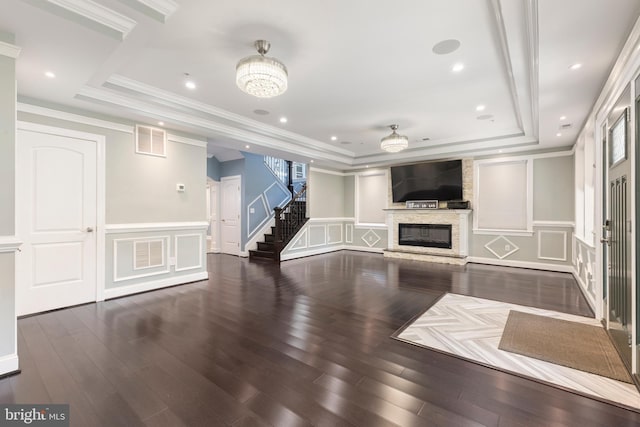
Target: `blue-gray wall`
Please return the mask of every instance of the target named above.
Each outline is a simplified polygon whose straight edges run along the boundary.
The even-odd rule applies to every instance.
[[[264,163],[264,156],[246,152],[240,152],[245,158],[223,162],[207,160],[207,175],[215,180],[230,176],[241,176],[241,250],[246,251],[247,242],[274,216],[273,207],[284,205],[290,198],[289,193],[285,187]]]
[[[215,181],[219,181],[220,179],[220,163],[215,157],[211,157],[207,159],[207,176],[213,180]]]

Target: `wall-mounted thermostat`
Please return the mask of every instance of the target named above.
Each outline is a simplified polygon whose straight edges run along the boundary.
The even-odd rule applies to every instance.
[[[179,192],[185,192],[185,184],[178,183],[177,185],[176,183],[176,190]]]

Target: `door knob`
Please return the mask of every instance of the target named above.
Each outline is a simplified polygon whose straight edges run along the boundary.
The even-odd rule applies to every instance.
[[[86,232],[90,233],[94,231],[92,227],[87,227],[86,230]]]
[[[605,244],[610,245],[610,241],[609,238],[601,238],[600,241],[602,243],[607,243]]]

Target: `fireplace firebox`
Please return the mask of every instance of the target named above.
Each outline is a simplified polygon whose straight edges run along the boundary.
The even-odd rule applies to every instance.
[[[452,224],[409,224],[399,223],[399,245],[415,246],[452,249]]]

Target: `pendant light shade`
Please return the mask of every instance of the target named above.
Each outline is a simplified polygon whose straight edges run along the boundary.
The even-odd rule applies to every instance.
[[[243,91],[259,98],[269,98],[280,95],[287,90],[288,82],[288,74],[287,69],[284,64],[277,59],[265,56],[270,47],[270,43],[265,40],[258,40],[254,44],[259,54],[247,57],[239,61],[236,67],[236,85]]]
[[[399,135],[396,131],[398,129],[398,125],[394,125],[390,125],[391,130],[392,128],[392,133],[386,137],[382,138],[380,147],[384,150],[391,153],[395,153],[403,150],[408,147],[408,136]]]

